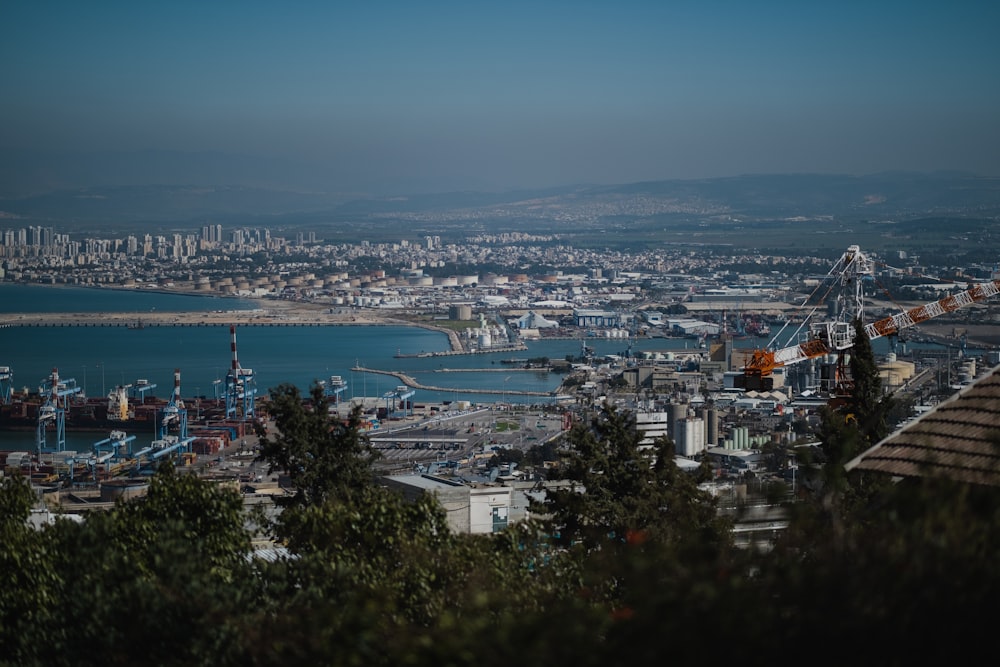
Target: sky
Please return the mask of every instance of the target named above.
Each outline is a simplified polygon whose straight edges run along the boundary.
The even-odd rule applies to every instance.
[[[756,173],[845,173],[958,170],[1000,177],[1000,3],[979,1],[921,2],[684,1],[530,2],[343,1],[73,2],[5,0],[0,12],[0,151],[10,155],[150,151],[226,154],[304,168],[332,191],[435,192],[716,177]]]

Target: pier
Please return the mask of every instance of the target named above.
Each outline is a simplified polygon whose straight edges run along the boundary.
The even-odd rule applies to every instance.
[[[394,358],[420,358],[441,357],[461,355],[487,354],[489,353],[519,351],[528,350],[527,346],[522,343],[515,345],[507,345],[484,349],[470,349],[472,350],[461,349],[461,344],[456,337],[451,337],[453,349],[448,351],[427,352],[413,353],[397,353]],[[459,349],[454,349],[455,344],[459,345]]]
[[[541,367],[537,368],[442,368],[433,370],[433,372],[440,373],[507,373],[538,372],[547,373],[551,371],[551,367]]]
[[[469,389],[442,387],[422,384],[411,376],[401,372],[380,370],[356,366],[351,369],[352,372],[374,373],[394,377],[402,383],[412,388],[431,391],[457,393],[489,394],[493,395],[498,394],[529,396],[551,397],[556,395],[556,392],[548,392],[506,389],[506,390]]]

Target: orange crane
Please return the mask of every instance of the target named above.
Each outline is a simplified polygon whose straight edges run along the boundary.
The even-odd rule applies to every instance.
[[[831,271],[838,279],[842,287],[854,287],[854,308],[847,318],[810,325],[808,338],[803,342],[776,350],[756,349],[745,364],[743,375],[737,379],[737,386],[750,390],[770,390],[773,386],[772,372],[777,368],[833,353],[841,354],[853,347],[856,334],[853,322],[855,318],[863,321],[863,298],[862,283],[865,276],[873,275],[874,263],[854,244],[844,254]],[[987,299],[1000,293],[1000,280],[992,280],[975,285],[964,291],[864,325],[864,331],[870,340],[893,334],[932,318]],[[840,298],[845,304],[849,297],[844,294]]]

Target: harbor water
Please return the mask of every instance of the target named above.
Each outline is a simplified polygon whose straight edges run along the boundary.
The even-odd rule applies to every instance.
[[[253,370],[259,395],[283,383],[292,383],[305,393],[314,382],[338,375],[349,383],[343,397],[379,397],[401,384],[396,378],[380,374],[351,372],[355,366],[405,373],[427,386],[479,390],[475,392],[417,390],[412,402],[466,401],[476,403],[503,401],[538,403],[551,402],[551,398],[517,395],[515,391],[554,392],[564,377],[557,373],[519,370],[502,363],[514,356],[521,358],[546,357],[560,359],[580,353],[580,340],[555,340],[528,342],[528,350],[471,355],[409,356],[450,350],[446,334],[414,326],[236,326],[239,365]],[[157,386],[148,395],[166,398],[172,392],[175,368],[180,370],[182,396],[220,397],[232,359],[229,326],[61,327],[0,327],[0,366],[10,366],[14,390],[36,390],[55,368],[61,379],[73,379],[88,397],[105,397],[115,385],[136,384],[141,378]],[[0,313],[41,312],[173,312],[250,310],[261,306],[256,301],[116,290],[12,285],[0,285]],[[34,433],[0,431],[0,449],[30,448]],[[623,354],[628,344],[624,339],[587,339],[596,354]],[[634,349],[680,349],[694,344],[691,340],[637,340]],[[85,449],[101,434],[67,434],[67,447],[74,450],[74,440],[79,440]]]
[[[414,356],[450,350],[447,336],[441,332],[407,326],[333,325],[325,326],[236,326],[239,365],[253,369],[259,396],[283,383],[292,383],[305,393],[313,383],[337,375],[349,383],[343,397],[379,397],[401,384],[394,376],[351,372],[354,366],[405,373],[424,385],[479,392],[417,390],[412,399],[415,404],[449,401],[547,403],[553,398],[517,395],[519,391],[554,393],[564,379],[561,374],[517,369],[504,363],[512,357],[562,359],[580,354],[582,341],[578,339],[527,341],[527,350],[469,355]],[[175,368],[181,370],[181,396],[221,397],[232,359],[229,326],[63,327],[0,327],[0,365],[12,368],[14,389],[35,389],[56,368],[61,378],[72,378],[88,397],[104,397],[115,385],[134,384],[141,379],[157,385],[151,395],[167,398],[172,392]],[[99,289],[0,285],[0,313],[35,312],[186,312],[210,310],[232,311],[259,308],[260,304],[252,300]],[[632,351],[692,351],[697,343],[691,339],[641,338],[632,341]],[[630,340],[591,337],[584,340],[596,355],[626,355]],[[27,439],[25,433],[0,433],[0,449],[18,448],[11,443]],[[737,341],[737,347],[762,346],[766,341],[751,339]],[[879,339],[876,352],[885,344]]]

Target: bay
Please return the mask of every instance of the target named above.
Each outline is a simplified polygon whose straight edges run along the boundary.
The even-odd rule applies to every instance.
[[[416,390],[413,403],[450,401],[493,402],[505,399],[512,402],[543,404],[553,402],[550,397],[518,396],[511,391],[553,392],[564,378],[561,374],[516,370],[501,362],[512,357],[561,359],[580,353],[580,339],[528,341],[525,351],[426,357],[396,357],[449,350],[445,333],[409,326],[247,326],[236,327],[238,359],[241,367],[253,369],[259,395],[283,383],[292,383],[304,392],[316,381],[339,375],[349,383],[344,398],[379,397],[400,384],[394,376],[351,372],[355,366],[405,373],[430,386],[489,391],[493,394]],[[35,389],[56,368],[61,378],[73,378],[88,396],[105,396],[115,385],[134,383],[141,378],[157,385],[152,395],[168,397],[173,388],[174,369],[180,370],[183,397],[214,396],[221,392],[232,359],[229,326],[148,326],[140,330],[121,327],[12,327],[0,328],[0,365],[12,368],[14,389]],[[0,284],[0,313],[21,312],[190,312],[204,310],[251,310],[261,305],[252,300],[113,290]],[[633,342],[633,351],[677,351],[694,348],[694,341],[683,339],[638,339]],[[625,354],[628,344],[627,339],[586,338],[597,355]],[[736,341],[736,347],[757,347],[765,341],[751,339]],[[10,449],[8,436],[0,433],[0,449]],[[447,368],[472,372],[444,372]]]
[[[396,358],[400,355],[448,351],[446,334],[412,326],[359,326],[237,326],[237,347],[240,366],[253,369],[259,394],[282,383],[292,383],[305,392],[316,381],[339,375],[350,383],[345,397],[379,396],[400,384],[395,378],[376,374],[351,373],[354,366],[407,373],[426,385],[496,392],[492,395],[418,390],[413,400],[433,402],[466,400],[471,402],[494,401],[504,396],[513,401],[544,402],[544,398],[511,395],[508,391],[552,392],[563,378],[553,373],[516,371],[500,363],[514,354],[500,352],[487,354]],[[221,388],[231,363],[229,326],[147,326],[139,330],[116,327],[8,327],[0,329],[0,366],[12,367],[14,387],[34,389],[56,368],[61,378],[71,378],[88,396],[104,396],[116,384],[133,384],[141,378],[157,385],[151,394],[166,397],[173,388],[174,369],[180,370],[183,396],[214,396]],[[261,305],[252,300],[85,288],[0,284],[0,312],[189,312],[203,310],[250,310]],[[528,350],[515,356],[560,358],[579,353],[581,342],[573,340],[528,342]],[[587,339],[598,354],[622,354],[626,349],[626,340]],[[638,341],[636,348],[684,347],[689,341]],[[481,369],[485,372],[442,372],[446,369]]]
[[[499,400],[508,391],[553,392],[561,382],[561,374],[517,371],[501,363],[510,357],[559,359],[580,354],[580,339],[527,341],[527,351],[428,357],[396,357],[449,350],[445,333],[409,326],[237,326],[237,344],[240,366],[253,369],[259,394],[282,383],[292,383],[305,392],[316,381],[339,375],[350,383],[345,397],[379,396],[400,384],[394,377],[350,372],[354,365],[409,374],[425,385],[493,391],[493,395],[418,390],[413,402],[467,401],[478,402]],[[105,396],[114,385],[134,383],[141,378],[158,385],[152,394],[165,397],[172,391],[175,368],[180,370],[183,396],[215,396],[231,364],[229,326],[148,326],[139,330],[120,327],[12,327],[0,328],[0,366],[10,366],[14,374],[13,387],[35,389],[56,368],[62,378],[73,378],[88,396]],[[249,299],[88,288],[0,284],[0,312],[193,312],[203,310],[253,310],[262,304]],[[694,341],[686,339],[634,339],[633,351],[675,351],[694,348]],[[597,355],[626,354],[628,340],[592,337],[585,340]],[[542,398],[507,394],[508,401],[545,402]],[[736,341],[736,347],[757,347],[765,341],[749,339]],[[441,372],[445,369],[485,369],[481,372]]]

